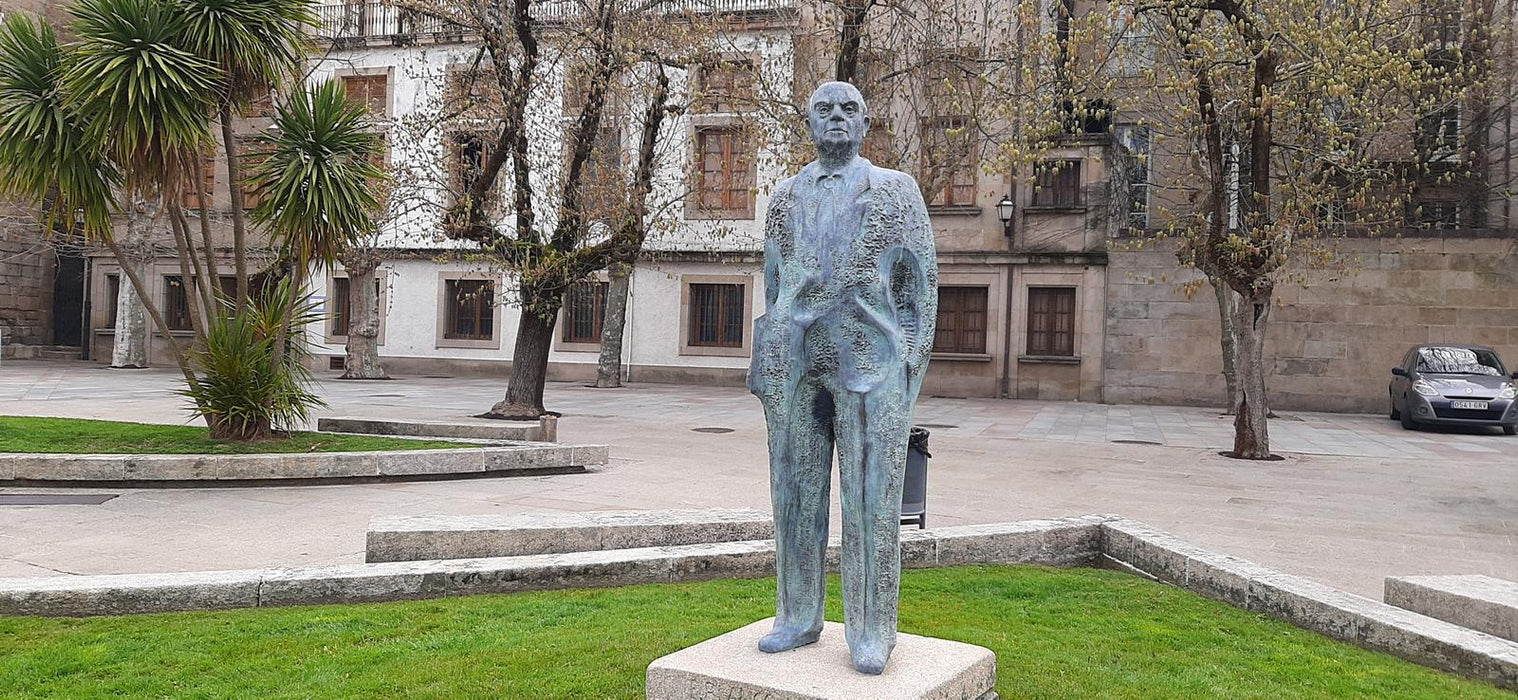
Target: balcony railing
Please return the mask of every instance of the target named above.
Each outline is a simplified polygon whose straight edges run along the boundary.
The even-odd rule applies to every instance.
[[[331,40],[344,40],[391,37],[455,34],[463,34],[463,28],[438,18],[388,4],[370,2],[318,6],[318,37]]]
[[[398,43],[415,38],[463,38],[466,28],[437,17],[381,2],[349,3],[318,6],[317,37],[331,41],[379,39],[388,38]],[[795,9],[796,0],[671,0],[658,10],[672,14],[687,13],[729,15],[749,17],[792,13]],[[543,21],[562,21],[577,13],[578,3],[573,0],[551,0],[534,3],[532,16]]]

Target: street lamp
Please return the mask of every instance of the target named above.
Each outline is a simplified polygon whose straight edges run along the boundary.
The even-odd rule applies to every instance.
[[[1013,218],[1015,213],[1016,205],[1010,195],[1004,195],[1004,197],[995,205],[999,219],[1002,223],[1004,227],[1004,233],[1009,237],[1013,235],[1012,224]]]

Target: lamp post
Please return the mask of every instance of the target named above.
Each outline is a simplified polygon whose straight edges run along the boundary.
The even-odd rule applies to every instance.
[[[1016,204],[1010,195],[1004,195],[1002,199],[995,205],[998,217],[1002,223],[1004,228],[1004,234],[1010,239],[1013,235],[1013,220],[1016,208]]]

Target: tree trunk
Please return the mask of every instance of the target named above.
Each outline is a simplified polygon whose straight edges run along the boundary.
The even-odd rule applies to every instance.
[[[209,436],[213,439],[237,441],[244,442],[271,438],[273,433],[271,425],[266,419],[259,419],[249,423],[240,424],[229,421],[219,416],[206,415],[206,419],[209,430]]]
[[[1265,367],[1263,357],[1263,348],[1272,295],[1268,288],[1252,295],[1238,299],[1234,321],[1237,347],[1237,381],[1240,397],[1235,422],[1235,437],[1232,457],[1247,459],[1269,459],[1271,455],[1268,432],[1268,405],[1265,392]]]
[[[549,354],[559,303],[537,305],[532,303],[532,298],[524,294],[516,341],[512,358],[511,377],[505,397],[487,412],[478,417],[507,420],[536,420],[546,412],[543,406],[543,398]]]
[[[1226,389],[1226,415],[1237,415],[1242,396],[1239,387],[1237,367],[1237,332],[1235,331],[1238,302],[1238,297],[1226,284],[1219,280],[1209,280],[1214,290],[1220,313],[1222,365],[1222,373],[1225,379]]]
[[[860,50],[865,21],[869,11],[874,4],[872,0],[849,0],[841,4],[837,55],[835,65],[834,80],[851,83],[861,88],[857,83]]]
[[[352,263],[344,260],[349,280],[349,324],[346,348],[345,370],[340,379],[386,380],[391,378],[379,362],[377,344],[380,322],[376,276],[377,260],[356,260]]]
[[[623,339],[630,286],[631,265],[613,264],[609,271],[609,281],[600,342],[596,388],[621,388]]]
[[[239,308],[246,303],[249,293],[249,281],[246,250],[246,228],[243,196],[241,182],[240,155],[237,151],[236,140],[232,124],[231,101],[223,98],[220,105],[219,115],[226,156],[225,160],[228,174],[230,212],[233,224],[233,253],[236,279],[235,306]]]
[[[134,285],[128,282],[128,276],[124,270],[117,298],[117,310],[111,368],[144,368],[149,366],[148,347],[149,330],[144,305]],[[150,278],[149,273],[152,257],[149,229],[151,220],[145,202],[132,202],[127,208],[127,236],[121,247],[127,259],[117,261],[125,265],[131,265],[133,272],[146,283]]]

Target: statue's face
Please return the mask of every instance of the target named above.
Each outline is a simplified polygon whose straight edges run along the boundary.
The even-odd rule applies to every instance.
[[[867,132],[870,122],[862,96],[856,88],[846,83],[827,83],[820,87],[811,97],[808,114],[808,124],[810,135],[820,151],[836,151],[846,148],[857,154]]]

